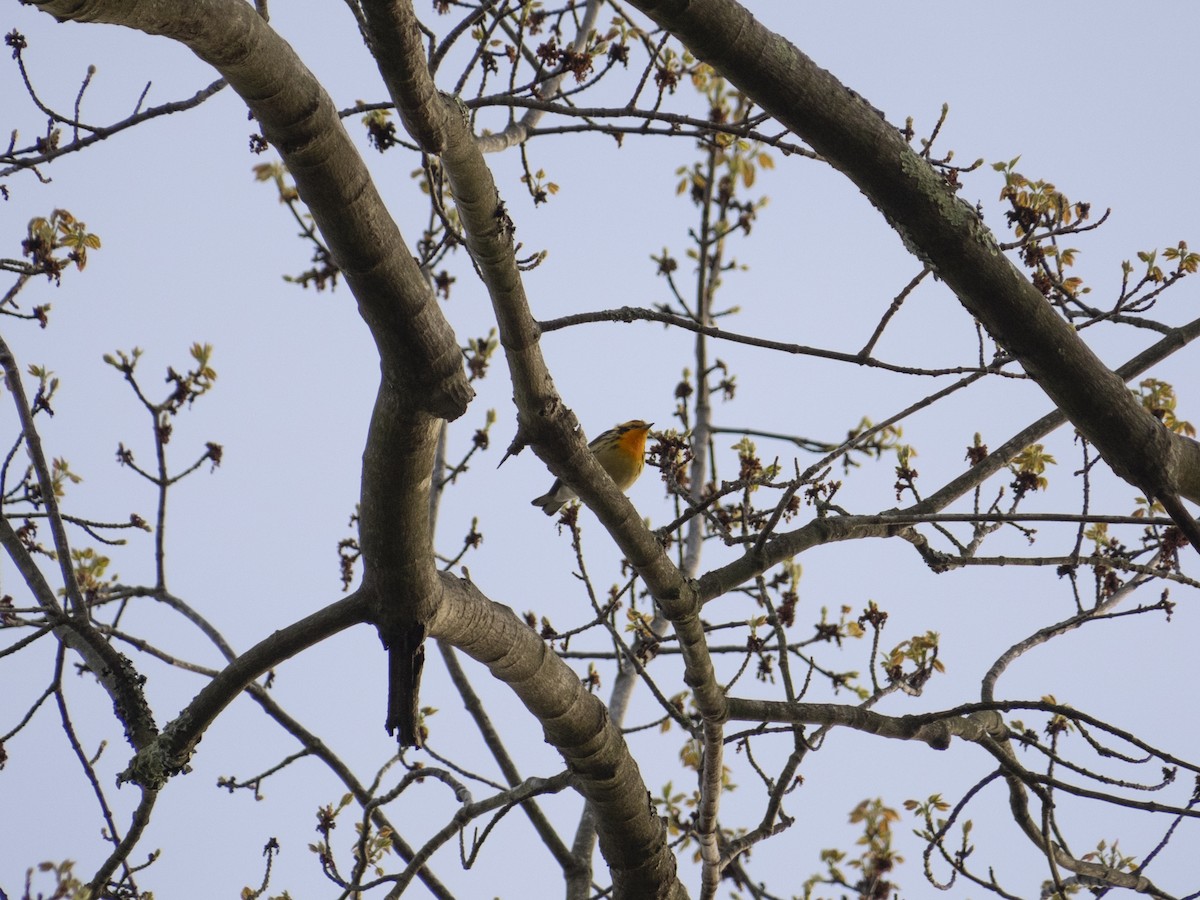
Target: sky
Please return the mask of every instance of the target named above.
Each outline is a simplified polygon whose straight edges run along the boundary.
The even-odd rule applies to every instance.
[[[241,649],[342,596],[335,552],[357,500],[360,457],[378,375],[370,338],[345,287],[317,295],[282,280],[309,267],[309,253],[270,186],[253,181],[245,107],[227,90],[197,110],[152,122],[46,168],[46,185],[25,173],[2,178],[10,197],[0,205],[0,256],[16,256],[29,218],[66,207],[103,239],[85,271],[27,288],[23,303],[53,303],[48,330],[6,320],[3,332],[22,365],[44,364],[63,379],[53,418],[42,423],[42,441],[85,479],[67,495],[73,513],[108,520],[153,510],[153,490],[114,462],[118,442],[150,460],[148,417],[102,354],[144,347],[139,375],[152,396],[195,341],[213,343],[217,388],[178,419],[170,448],[173,469],[188,466],[211,440],[226,448],[221,468],[192,475],[171,495],[167,581]],[[1079,273],[1102,299],[1119,287],[1121,260],[1196,237],[1194,8],[1181,3],[1084,3],[971,5],[757,2],[753,12],[887,115],[925,135],[950,104],[938,146],[989,164],[1020,157],[1019,170],[1112,214],[1103,228],[1079,238]],[[696,159],[692,142],[560,136],[532,141],[529,156],[562,190],[537,209],[523,192],[516,153],[489,158],[525,251],[548,251],[525,285],[538,318],[669,300],[651,257],[666,248],[683,261],[696,212],[675,190],[676,170]],[[721,324],[731,330],[854,352],[918,265],[854,186],[818,163],[783,158],[755,187],[770,198],[750,237],[730,249],[745,271],[729,272],[720,301],[741,311]],[[222,861],[203,872],[205,895],[225,897],[261,880],[261,846],[273,835],[283,843],[270,888],[302,897],[331,895],[309,850],[317,805],[338,801],[342,789],[315,764],[302,762],[264,784],[262,801],[217,791],[218,776],[246,777],[272,767],[296,746],[241,700],[204,736],[191,773],[170,783],[141,849],[166,849],[141,882],[162,897],[195,890],[197,859]],[[905,543],[881,541],[816,549],[802,558],[800,622],[873,599],[890,612],[885,646],[930,629],[940,632],[946,671],[918,699],[891,698],[882,711],[901,715],[977,699],[979,677],[1010,644],[1074,610],[1066,587],[1047,572],[976,568],[934,577]],[[463,562],[489,597],[570,629],[590,617],[567,540],[530,502],[551,478],[529,450],[495,469],[516,425],[503,361],[498,357],[469,411],[449,432],[453,460],[493,408],[492,446],[446,496],[439,517],[438,549],[452,556],[475,518],[485,540]],[[1174,588],[1175,615],[1099,623],[1037,650],[1003,678],[1003,696],[1032,699],[1051,694],[1189,758],[1198,731],[1176,705],[1196,676],[1194,595]],[[859,799],[956,798],[991,767],[978,748],[956,745],[946,753],[837,731],[804,768],[805,783],[787,805],[798,825],[754,851],[752,870],[783,896],[797,891],[823,847],[851,845],[858,832],[845,819]],[[216,77],[178,45],[105,26],[60,26],[28,7],[10,3],[6,26],[27,35],[30,76],[46,103],[69,109],[88,64],[98,67],[82,108],[88,122],[125,116],[148,81],[150,104],[186,97]],[[836,442],[865,415],[878,421],[926,395],[931,384],[723,343],[709,350],[737,373],[738,395],[715,409],[721,427],[768,429]],[[49,707],[12,743],[0,780],[0,807],[7,809],[0,888],[18,897],[26,865],[71,857],[85,874],[105,855],[94,802]],[[560,392],[591,434],[635,416],[670,428],[675,384],[691,361],[691,336],[644,325],[592,325],[545,335],[542,346]],[[384,653],[370,628],[341,634],[278,669],[274,696],[361,771],[371,774],[392,752],[383,724]],[[1035,387],[1003,380],[937,406],[903,425],[927,491],[958,473],[973,432],[995,445],[1050,408]],[[271,20],[343,107],[385,96],[344,5],[274,2]],[[927,284],[914,293],[876,351],[888,361],[937,366],[972,364],[974,325],[942,285]],[[462,896],[524,896],[532,877],[552,895],[561,883],[545,853],[518,869],[510,861],[534,839],[522,818],[510,815],[469,873],[461,871],[452,845],[432,861],[439,876]],[[426,215],[409,155],[375,153],[354,118],[346,120],[407,240],[416,240]],[[1002,868],[1011,891],[1035,897],[1045,873],[1011,825],[976,814],[977,856]],[[514,699],[469,665],[529,776],[555,774],[561,765]],[[54,650],[45,643],[1,662],[0,734],[8,731],[48,680]],[[110,780],[128,761],[98,687],[70,674],[69,697],[86,748],[109,739],[98,768]],[[1166,825],[1107,818],[1063,802],[1078,854],[1118,835],[1124,851],[1142,858]],[[461,341],[488,333],[491,305],[461,258],[445,312]],[[167,611],[139,605],[129,625],[158,636],[169,653],[217,666],[216,652]],[[1052,490],[1029,501],[1029,511],[1073,511],[1079,452],[1065,429],[1055,436]],[[1200,832],[1188,822],[1148,875],[1179,896],[1200,890],[1191,860]],[[864,514],[895,506],[891,459],[847,477],[840,501]],[[0,124],[27,139],[44,126],[10,60],[0,75]],[[434,707],[434,748],[468,728],[432,652],[421,696]],[[676,734],[631,736],[652,794],[679,778]],[[203,679],[143,661],[160,724],[192,697]],[[751,771],[730,751],[739,788],[723,800],[723,824],[753,826],[762,808]],[[618,557],[596,519],[583,514],[590,570],[600,590],[621,579]],[[968,178],[962,194],[1003,234],[999,176],[986,167]],[[897,828],[904,896],[930,895],[908,817]],[[1153,373],[1179,388],[1181,417],[1195,419],[1195,352],[1185,352]],[[143,535],[112,555],[122,583],[152,583],[151,542]],[[672,517],[655,472],[648,472],[629,495],[655,526]],[[429,785],[395,815],[439,823],[452,809],[444,791]],[[1152,340],[1097,334],[1088,343],[1115,366]],[[1194,317],[1194,284],[1186,281],[1164,300],[1159,317],[1179,324]],[[1136,491],[1098,474],[1097,501],[1128,514]],[[581,802],[565,793],[543,804],[569,837]],[[824,657],[833,667],[866,669],[867,646]],[[749,616],[735,595],[705,610],[715,620]],[[1000,534],[995,552],[1029,552],[1023,540]],[[641,692],[628,724],[657,715]],[[790,463],[790,447],[760,440],[760,450]],[[20,590],[8,561],[0,569],[4,594]],[[131,791],[115,792],[119,821],[127,821]],[[1033,552],[1060,553],[1069,545],[1047,536]],[[732,478],[734,434],[727,436],[722,463]],[[494,778],[489,762],[467,748],[462,754]],[[1004,810],[996,788],[979,809]],[[668,686],[674,661],[657,662]]]

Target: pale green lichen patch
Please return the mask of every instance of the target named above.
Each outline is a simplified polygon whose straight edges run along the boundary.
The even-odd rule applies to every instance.
[[[118,776],[118,784],[131,782],[149,790],[160,791],[171,777],[191,770],[188,764],[194,744],[189,744],[186,750],[180,753],[168,752],[177,742],[173,737],[182,724],[177,720],[152,742],[137,752],[125,771]]]

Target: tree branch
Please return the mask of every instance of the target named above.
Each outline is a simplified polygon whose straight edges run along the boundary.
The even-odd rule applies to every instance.
[[[613,875],[616,897],[686,897],[686,892],[675,875],[675,859],[667,845],[665,826],[647,802],[647,789],[619,729],[612,723],[602,702],[585,688],[577,676],[544,642],[507,607],[489,600],[471,582],[443,573],[443,597],[429,634],[454,646],[488,667],[494,676],[508,684],[542,726],[546,740],[559,750],[577,781],[578,788],[595,810],[600,844]]]
[[[184,769],[195,747],[212,721],[253,681],[268,670],[305,649],[347,628],[367,620],[369,613],[368,597],[361,590],[279,630],[234,659],[197,693],[196,697],[163,729],[161,735],[140,750],[119,778],[157,791],[172,776]]]

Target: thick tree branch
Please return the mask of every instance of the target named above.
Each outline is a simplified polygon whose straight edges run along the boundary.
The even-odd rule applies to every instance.
[[[405,743],[415,743],[416,684],[419,678],[425,623],[436,600],[432,550],[427,517],[429,483],[439,418],[453,419],[461,415],[473,395],[464,373],[460,349],[430,287],[408,249],[325,90],[289,47],[252,8],[235,0],[130,4],[107,0],[47,0],[38,6],[61,20],[107,22],[174,38],[216,68],[248,105],[268,140],[278,149],[357,301],[381,354],[382,378],[364,459],[360,517],[365,589],[373,599],[373,618],[391,652],[388,729],[399,727]]]
[[[443,573],[443,600],[431,625],[430,635],[457,647],[489,668],[495,677],[507,683],[541,724],[547,741],[559,750],[577,780],[578,788],[595,810],[600,845],[613,874],[615,897],[686,897],[686,891],[675,875],[675,859],[667,845],[665,826],[647,801],[647,790],[623,737],[611,721],[602,702],[588,691],[577,676],[544,642],[507,607],[489,600],[471,582]]]
[[[696,56],[711,65],[853,181],[899,233],[906,246],[954,290],[962,303],[1023,366],[1120,476],[1154,497],[1173,492],[1200,502],[1200,444],[1170,432],[1154,419],[1002,252],[974,209],[956,196],[952,187],[908,145],[899,130],[887,123],[880,112],[780,36],[770,31],[734,0],[633,0],[633,4],[683,41]]]
[[[294,718],[275,701],[267,689],[254,680],[245,685],[244,692],[259,705],[265,714],[296,739],[305,753],[323,762],[345,786],[359,804],[365,807],[375,796],[358,779],[342,759],[324,741]],[[128,593],[154,597],[159,602],[167,604],[183,616],[208,638],[228,663],[233,663],[239,656],[219,632],[203,617],[182,600],[167,593],[153,589],[140,590],[125,588]],[[221,672],[170,655],[141,639],[114,631],[107,632],[166,663],[211,679],[217,677]],[[380,831],[390,832],[393,849],[406,862],[411,861],[416,851],[411,847],[379,807],[370,811],[371,820]],[[426,865],[417,876],[436,899],[449,900],[453,895]]]
[[[424,278],[323,87],[286,42],[249,6],[236,0],[171,0],[134,4],[112,0],[43,0],[33,4],[61,21],[98,22],[120,25],[179,41],[220,72],[249,107],[267,139],[280,153],[352,292],[380,350],[386,379],[407,385],[408,392],[428,413],[453,420],[463,413],[473,393],[466,380],[457,342]]]
[[[360,541],[364,563],[363,590],[371,598],[372,618],[389,653],[388,710],[385,725],[389,733],[396,731],[401,745],[419,745],[421,739],[418,724],[418,690],[424,658],[423,640],[440,595],[429,510],[432,477],[440,420],[415,407],[408,386],[393,383],[384,378],[380,385],[363,455],[359,521]]]
[[[559,398],[538,347],[539,332],[528,306],[513,250],[512,225],[489,170],[471,132],[465,111],[453,100],[437,94],[426,64],[417,20],[409,0],[369,0],[363,4],[381,73],[411,135],[428,144],[423,149],[440,154],[471,255],[491,298],[512,374],[521,428],[555,470],[562,459],[581,460],[580,470],[589,484],[585,491],[603,496],[611,519],[626,522],[626,532],[640,531],[663,563],[667,561],[631,506],[591,456],[573,418]],[[561,686],[526,692],[521,683],[512,686],[542,723],[550,740],[576,772],[590,772],[591,778],[581,778],[580,791],[598,811],[600,844],[612,871],[616,896],[684,896],[683,887],[676,877],[674,859],[666,845],[662,823],[645,802],[645,788],[631,755],[601,705],[585,692],[572,674],[570,696],[588,697],[588,714],[563,719]],[[526,665],[508,644],[502,650],[506,663],[498,667],[465,642],[468,636],[436,635],[487,663],[502,680],[513,681],[504,670],[507,665]],[[537,644],[526,648],[534,660],[554,658],[535,636],[513,618],[505,629]],[[442,575],[443,585],[465,585]],[[569,671],[564,664],[555,676],[556,681]]]

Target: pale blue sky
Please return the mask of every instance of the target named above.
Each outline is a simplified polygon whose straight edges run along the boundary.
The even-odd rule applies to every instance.
[[[378,373],[370,340],[344,285],[331,295],[300,291],[279,276],[307,269],[309,252],[271,187],[253,183],[244,105],[228,90],[198,110],[148,124],[48,168],[48,186],[25,174],[5,178],[11,198],[0,205],[0,255],[15,255],[28,218],[65,206],[104,239],[85,272],[25,290],[24,303],[54,303],[49,330],[5,323],[4,332],[22,364],[43,363],[64,379],[54,419],[43,422],[43,441],[87,480],[68,495],[74,513],[105,519],[152,511],[152,492],[113,461],[118,441],[150,458],[145,416],[102,353],[143,346],[142,382],[155,392],[167,365],[186,366],[192,341],[214,343],[218,388],[178,421],[170,449],[179,469],[215,440],[227,451],[221,469],[186,480],[171,498],[169,586],[211,618],[238,649],[341,596],[334,549],[357,499],[360,454]],[[1113,214],[1105,228],[1072,241],[1098,303],[1119,285],[1121,260],[1197,235],[1194,6],[1081,3],[990,5],[758,2],[751,8],[899,125],[910,114],[925,135],[946,101],[952,110],[938,143],[960,161],[1021,159],[1020,170]],[[693,162],[692,141],[551,137],[532,142],[529,155],[563,190],[538,210],[522,192],[516,153],[490,159],[525,250],[550,252],[525,285],[538,317],[668,300],[649,256],[667,246],[683,262],[694,209],[674,192],[676,167]],[[920,268],[855,187],[818,163],[779,159],[758,185],[770,198],[750,240],[731,249],[749,271],[729,275],[721,300],[744,310],[727,328],[852,352],[862,346],[890,299]],[[141,850],[167,849],[142,882],[163,897],[195,896],[198,860],[221,860],[202,873],[206,896],[230,896],[261,877],[260,847],[273,835],[284,843],[271,888],[298,897],[332,896],[309,850],[316,805],[338,800],[342,790],[314,764],[302,764],[264,786],[267,802],[217,795],[216,777],[261,772],[296,746],[242,701],[205,735],[190,775],[169,784]],[[818,608],[877,601],[890,612],[885,647],[930,628],[941,632],[947,672],[918,700],[891,699],[883,711],[902,715],[977,699],[979,675],[1014,641],[1072,611],[1069,593],[1050,573],[976,570],[934,577],[906,544],[878,542],[820,549],[803,558],[800,622],[815,620]],[[494,469],[515,427],[504,363],[498,357],[475,402],[451,433],[453,459],[493,407],[492,448],[444,499],[438,549],[453,554],[475,515],[485,542],[464,560],[477,584],[496,601],[549,616],[562,631],[590,617],[566,539],[528,502],[550,479],[531,451]],[[1195,598],[1177,589],[1175,618],[1095,625],[1033,654],[1000,682],[1005,696],[1034,699],[1049,692],[1188,758],[1199,736],[1173,705],[1194,679]],[[755,849],[751,870],[784,895],[799,891],[821,848],[854,841],[845,816],[862,797],[881,795],[892,805],[939,791],[951,799],[991,768],[979,749],[956,745],[945,754],[837,732],[811,761],[787,809],[800,820],[785,836]],[[100,123],[127,114],[147,80],[152,104],[188,95],[215,77],[179,46],[108,27],[59,26],[28,7],[10,3],[8,23],[28,36],[27,62],[48,103],[68,109],[87,64],[99,66],[83,115]],[[933,390],[931,384],[730,345],[713,346],[738,376],[737,400],[717,406],[718,425],[776,429],[836,441],[865,414],[878,421]],[[628,417],[670,425],[673,386],[691,359],[692,337],[650,325],[595,325],[547,336],[542,345],[561,392],[592,435]],[[103,855],[94,802],[48,708],[12,745],[0,782],[0,808],[29,811],[7,822],[0,885],[13,896],[27,863],[72,857],[86,873]],[[392,746],[383,729],[384,656],[374,632],[361,627],[279,669],[275,697],[368,777]],[[918,416],[904,427],[927,491],[961,471],[964,448],[978,429],[993,446],[1050,407],[1031,386],[1002,382]],[[344,106],[385,95],[343,4],[274,3],[273,21]],[[882,359],[937,365],[972,364],[971,319],[941,285],[916,291],[877,350]],[[471,872],[461,873],[452,846],[433,860],[437,874],[465,897],[519,897],[532,870],[555,896],[561,882],[520,816],[511,815]],[[1045,876],[1011,824],[984,824],[976,811],[978,855],[1004,867],[1006,887],[1032,897]],[[561,764],[517,702],[473,667],[528,775],[556,773]],[[408,156],[363,149],[408,241],[417,239],[425,214]],[[491,327],[488,299],[461,259],[447,314],[463,343]],[[2,733],[48,679],[52,648],[45,644],[36,674],[9,658],[0,662]],[[1151,876],[1179,895],[1200,889],[1192,861],[1199,831],[1187,823]],[[850,478],[839,499],[864,514],[895,505],[891,460]],[[138,627],[158,630],[164,649],[212,666],[216,653],[162,610],[138,608]],[[432,721],[435,745],[447,746],[462,719],[432,653],[421,698],[442,710]],[[0,125],[29,137],[42,127],[9,64],[0,80]],[[676,737],[631,739],[652,792],[675,777]],[[148,664],[151,700],[164,719],[189,700],[201,681]],[[1120,835],[1125,852],[1143,856],[1166,820],[1145,831],[1103,821],[1082,825],[1074,851]],[[1053,439],[1062,491],[1030,501],[1031,511],[1075,511],[1069,476],[1080,463],[1065,428]],[[753,826],[761,810],[754,775],[730,752],[740,789],[725,799],[724,824]],[[999,174],[972,174],[962,192],[1003,235]],[[601,590],[620,578],[612,548],[593,517],[583,515],[594,577]],[[107,736],[109,702],[87,681],[69,677],[74,711],[98,710],[86,747]],[[905,897],[929,896],[908,818],[898,829]],[[1182,416],[1196,418],[1193,351],[1154,372],[1180,388]],[[124,583],[152,580],[151,542],[143,536],[113,562]],[[630,491],[636,506],[657,525],[671,515],[653,472]],[[1169,292],[1160,318],[1179,323],[1195,317],[1195,285]],[[1151,343],[1099,338],[1094,346],[1114,365]],[[580,801],[567,793],[544,803],[570,835]],[[1130,512],[1134,490],[1099,478],[1111,512]],[[126,746],[109,744],[98,768],[107,784],[128,762]],[[429,822],[450,814],[444,791],[423,787]],[[866,646],[827,659],[834,668],[865,668]],[[733,597],[713,605],[709,619],[748,617]],[[642,696],[628,724],[655,716]],[[3,565],[4,593],[17,593],[12,567]],[[1061,553],[1070,545],[1048,540],[1038,552]],[[1004,808],[996,788],[980,810]],[[790,450],[759,442],[769,458]]]

